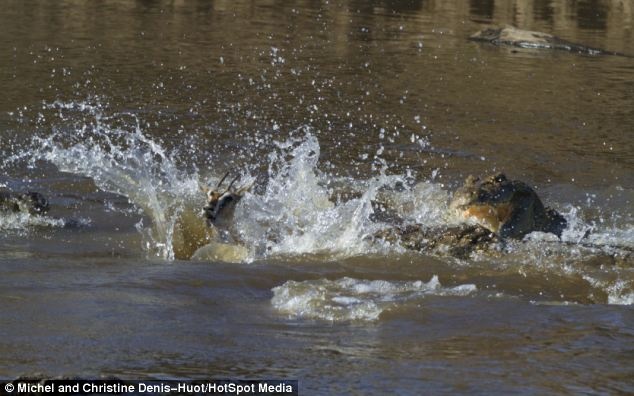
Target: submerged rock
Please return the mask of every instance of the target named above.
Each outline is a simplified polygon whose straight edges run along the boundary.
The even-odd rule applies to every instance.
[[[541,49],[551,49],[568,51],[591,55],[612,55],[627,56],[623,54],[590,47],[570,42],[547,33],[519,29],[512,26],[507,26],[503,27],[490,27],[477,32],[473,34],[469,37],[470,40],[486,42],[496,45],[507,45],[524,48]]]

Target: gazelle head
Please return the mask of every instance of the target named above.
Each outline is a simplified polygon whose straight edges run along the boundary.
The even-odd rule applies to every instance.
[[[206,186],[201,186],[201,190],[207,195],[207,204],[203,207],[204,215],[210,224],[214,224],[218,218],[226,212],[231,212],[235,205],[251,187],[253,183],[247,183],[247,185],[239,188],[233,188],[234,184],[241,176],[236,176],[229,184],[227,188],[223,190],[221,188],[222,184],[230,173],[228,171],[219,182],[215,188],[211,188]]]

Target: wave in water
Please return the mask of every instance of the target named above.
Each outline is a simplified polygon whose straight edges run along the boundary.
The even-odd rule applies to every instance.
[[[349,278],[348,277],[335,280],[324,279],[300,282],[288,281],[282,285],[272,289],[274,295],[271,301],[273,307],[282,313],[286,314],[293,318],[303,318],[333,321],[370,321],[377,320],[381,313],[408,301],[420,299],[430,295],[441,296],[465,296],[474,293],[477,289],[475,285],[465,284],[453,287],[443,287],[439,282],[438,277],[434,275],[430,281],[426,283],[422,281],[407,281],[365,280]]]

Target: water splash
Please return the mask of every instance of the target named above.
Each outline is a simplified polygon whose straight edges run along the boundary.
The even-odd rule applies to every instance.
[[[60,110],[71,109],[87,112],[93,116],[91,121],[72,131],[61,129],[56,131],[47,138],[35,138],[36,148],[30,155],[32,161],[45,160],[55,165],[59,170],[91,178],[100,189],[125,196],[132,203],[142,209],[152,222],[152,227],[144,227],[141,222],[138,227],[146,239],[145,244],[148,251],[157,256],[169,259],[175,258],[172,243],[174,228],[179,214],[198,191],[198,178],[196,172],[187,173],[178,169],[174,157],[159,144],[143,134],[138,121],[127,127],[114,127],[108,122],[110,118],[103,115],[99,106],[83,105],[56,102],[52,106]],[[125,114],[111,117],[129,117],[136,120],[133,115]]]
[[[29,214],[31,213],[17,212],[19,213],[0,213],[0,230],[5,231],[10,231],[26,233],[32,228],[49,227],[62,228],[68,226],[68,221],[62,219],[58,219],[46,216]]]
[[[379,200],[386,203],[386,205],[396,211],[399,216],[406,222],[414,224],[422,224],[431,228],[446,225],[450,220],[448,217],[448,209],[449,193],[438,184],[427,181],[423,181],[410,187],[406,187],[397,192],[391,191],[379,193]]]
[[[200,177],[197,170],[187,172],[178,167],[176,155],[165,150],[161,144],[145,135],[136,116],[128,113],[105,116],[100,106],[57,102],[49,106],[60,111],[60,117],[64,118],[63,111],[79,111],[83,117],[84,123],[71,128],[56,129],[50,136],[35,139],[35,149],[22,156],[30,158],[32,167],[38,159],[48,161],[62,171],[90,178],[102,190],[124,196],[150,219],[150,225],[141,220],[136,227],[144,235],[144,247],[150,254],[170,260],[175,258],[174,242],[195,230],[185,229],[179,237],[179,222],[184,218],[198,217],[204,199],[199,190]],[[383,225],[369,220],[373,212],[372,202],[380,188],[402,179],[396,176],[386,176],[384,171],[374,179],[360,183],[350,180],[356,189],[362,183],[363,191],[360,197],[335,203],[331,199],[332,191],[328,186],[330,178],[318,170],[320,147],[317,139],[308,128],[299,128],[287,140],[276,142],[268,158],[268,182],[262,194],[248,193],[236,208],[234,226],[237,239],[250,250],[249,260],[270,255],[325,254],[346,256],[370,252],[374,248],[366,238]],[[254,180],[253,175],[243,174],[242,181]],[[220,175],[210,175],[209,179],[217,181]],[[133,122],[124,123],[121,119],[128,119]]]
[[[242,174],[241,182],[266,179],[237,204],[232,230],[235,240],[248,250],[247,261],[277,256],[316,255],[330,259],[373,254],[397,254],[403,250],[397,245],[383,244],[371,237],[391,224],[376,219],[374,202],[378,201],[393,210],[403,223],[416,223],[432,227],[448,224],[447,205],[450,195],[440,184],[428,181],[411,184],[411,179],[403,175],[387,175],[389,167],[384,161],[377,161],[376,176],[364,180],[347,177],[336,177],[319,169],[320,146],[318,139],[310,128],[302,127],[290,133],[290,137],[273,143],[267,140],[265,146],[270,148],[265,175]],[[12,160],[30,158],[32,167],[38,159],[49,161],[63,171],[91,178],[100,189],[124,196],[147,216],[137,226],[144,237],[144,248],[149,254],[168,259],[175,259],[175,244],[186,235],[205,232],[199,213],[203,198],[198,188],[201,177],[194,164],[178,162],[178,153],[166,150],[162,144],[144,134],[137,116],[127,113],[106,115],[100,105],[55,102],[50,106],[64,120],[75,120],[73,125],[54,130],[52,134],[35,140],[35,148],[18,154]],[[501,262],[521,264],[518,271],[554,271],[558,273],[585,274],[593,270],[575,264],[594,250],[583,250],[582,242],[592,244],[604,254],[614,246],[632,247],[634,237],[632,227],[584,220],[580,208],[569,207],[564,213],[569,225],[563,236],[563,242],[534,234],[521,243],[511,243]],[[223,174],[211,174],[204,177],[212,184]],[[600,286],[604,290],[617,284],[613,280]],[[188,227],[178,229],[184,218],[190,219]],[[627,295],[627,286],[623,291],[619,296]],[[615,279],[623,278],[617,272]]]
[[[242,238],[247,244],[260,246],[260,251],[268,255],[311,254],[320,254],[325,253],[332,256],[347,256],[370,253],[374,248],[366,238],[385,225],[370,221],[373,210],[372,203],[380,188],[395,181],[397,177],[388,177],[383,173],[374,179],[368,181],[360,197],[333,203],[329,177],[318,170],[320,147],[317,139],[307,128],[299,130],[300,136],[294,136],[283,142],[278,142],[276,149],[269,155],[268,182],[265,192],[261,195],[249,194],[241,202],[236,211],[236,222]]]

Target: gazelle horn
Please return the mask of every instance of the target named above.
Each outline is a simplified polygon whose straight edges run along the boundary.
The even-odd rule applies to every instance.
[[[230,183],[226,191],[229,192],[230,192],[231,188],[236,181],[240,178],[240,175],[239,175],[235,177]]]
[[[230,172],[228,171],[222,178],[218,183],[216,188],[218,189],[222,184],[225,179],[226,179]]]

